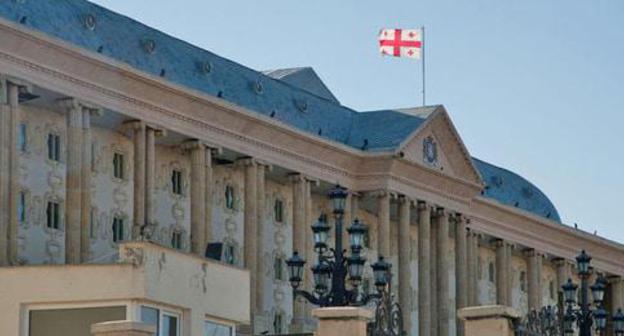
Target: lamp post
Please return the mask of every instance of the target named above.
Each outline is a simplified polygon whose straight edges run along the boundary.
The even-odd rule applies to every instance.
[[[591,336],[593,325],[599,334],[603,334],[606,328],[608,313],[604,308],[604,297],[607,280],[601,276],[598,277],[593,285],[589,286],[589,278],[591,274],[590,264],[591,258],[584,250],[576,258],[577,263],[578,275],[581,280],[580,302],[576,308],[577,293],[578,285],[574,284],[570,278],[562,287],[565,301],[564,330],[565,335],[573,335],[575,322],[579,329],[579,336]],[[615,335],[624,335],[624,315],[619,308],[617,312],[612,318]],[[594,308],[589,300],[590,290]]]
[[[361,306],[367,304],[371,299],[381,298],[381,294],[360,294],[358,287],[361,283],[365,260],[361,253],[366,227],[356,219],[348,229],[351,254],[347,256],[347,250],[343,248],[342,236],[344,211],[347,195],[347,189],[337,185],[330,191],[329,196],[333,204],[333,213],[335,220],[335,248],[328,248],[327,241],[330,228],[324,217],[320,217],[318,221],[311,226],[314,240],[314,249],[317,255],[317,262],[311,269],[313,274],[314,284],[314,292],[309,292],[299,288],[303,275],[303,270],[306,262],[300,257],[298,251],[294,252],[293,256],[286,261],[291,284],[294,290],[294,294],[301,296],[311,303],[322,307],[337,306]],[[385,289],[388,281],[390,265],[380,256],[379,261],[372,265],[376,286],[379,292]],[[347,289],[347,275],[353,289]]]

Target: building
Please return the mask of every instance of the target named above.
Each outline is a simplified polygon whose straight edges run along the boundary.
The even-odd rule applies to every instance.
[[[499,303],[524,311],[556,303],[560,286],[572,274],[573,258],[582,247],[594,257],[593,266],[609,279],[607,303],[615,308],[623,305],[624,246],[562,224],[556,208],[538,188],[517,174],[470,156],[443,105],[409,109],[360,112],[342,106],[311,68],[258,72],[174,38],[121,15],[83,0],[0,1],[0,264],[1,304],[0,335],[41,335],[61,327],[53,321],[92,321],[107,319],[159,321],[161,335],[203,335],[226,335],[236,326],[253,325],[254,334],[313,331],[310,306],[293,298],[283,262],[297,249],[312,259],[311,222],[330,211],[326,191],[337,182],[349,188],[347,222],[359,217],[368,227],[366,254],[370,261],[382,254],[392,260],[408,330],[414,335],[441,335],[462,334],[456,323],[456,308]],[[207,246],[221,262],[203,259]],[[363,281],[362,290],[371,290],[370,281]],[[87,324],[73,330],[83,336]]]

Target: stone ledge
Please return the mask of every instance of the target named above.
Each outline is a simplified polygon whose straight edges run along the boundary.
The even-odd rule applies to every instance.
[[[463,320],[475,320],[493,318],[499,318],[516,319],[521,317],[521,315],[518,311],[511,307],[499,305],[492,305],[488,306],[484,306],[472,307],[463,308],[458,311],[458,317]]]
[[[312,315],[320,320],[327,319],[347,319],[366,320],[370,320],[373,316],[373,311],[362,308],[356,307],[329,307],[327,308],[319,308],[312,310]]]
[[[157,331],[155,326],[139,322],[126,320],[120,321],[112,321],[99,323],[91,325],[91,333],[94,334],[114,333],[123,332],[142,332],[148,334],[153,334]]]

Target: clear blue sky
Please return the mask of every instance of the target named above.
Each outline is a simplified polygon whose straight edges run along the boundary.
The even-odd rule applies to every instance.
[[[421,103],[420,62],[403,59],[382,58],[378,55],[376,36],[380,27],[407,28],[425,25],[427,29],[427,104],[444,104],[472,155],[519,173],[540,187],[553,200],[566,224],[578,223],[580,228],[624,243],[624,1],[585,1],[551,0],[508,1],[486,0],[464,1],[432,0],[419,1],[325,0],[304,1],[282,0],[227,0],[217,1],[195,0],[164,1],[142,0],[95,0],[99,4],[257,70],[312,65],[344,105],[360,110],[415,106]]]

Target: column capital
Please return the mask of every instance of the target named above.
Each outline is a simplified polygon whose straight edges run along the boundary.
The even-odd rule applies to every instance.
[[[624,282],[624,278],[622,276],[614,275],[609,275],[611,276],[606,276],[606,280],[607,279],[609,284],[616,284]]]
[[[292,183],[296,183],[301,182],[301,183],[306,182],[311,184],[314,186],[319,186],[321,182],[317,179],[306,175],[301,173],[290,173],[292,174],[288,174],[288,178]]]
[[[533,248],[528,248],[523,251],[523,254],[527,257],[544,257],[544,253],[541,252]]]
[[[134,119],[136,120],[130,120],[124,121],[120,127],[121,132],[122,131],[133,130],[140,130],[145,128],[146,126],[145,122],[141,121],[143,120],[138,120]]]
[[[495,238],[491,240],[491,244],[496,248],[500,248],[506,246],[506,242],[503,239],[499,238]]]
[[[81,106],[78,100],[74,98],[63,98],[56,100],[56,105],[67,111],[76,110],[80,109]]]
[[[237,167],[244,167],[255,166],[259,163],[258,162],[255,158],[250,157],[246,157],[242,158],[236,159],[234,165]]]
[[[433,213],[434,217],[443,217],[447,215],[449,215],[449,213],[445,208],[440,206],[436,206],[434,209]]]
[[[209,142],[197,139],[190,139],[185,141],[181,144],[181,148],[184,150],[205,149],[210,150],[212,154],[217,154],[217,155],[222,153],[222,147],[215,144],[213,144]]]
[[[401,194],[399,195],[398,196],[398,200],[399,204],[402,204],[407,203],[411,206],[413,204],[413,200],[408,197],[408,196]]]
[[[416,201],[417,205],[417,209],[420,211],[423,211],[429,208],[430,208],[430,204],[426,201],[422,200],[418,200]]]

